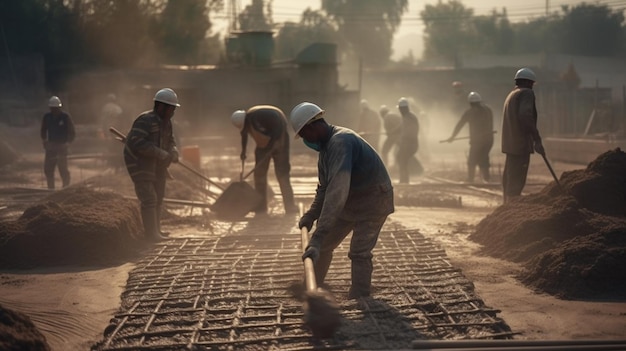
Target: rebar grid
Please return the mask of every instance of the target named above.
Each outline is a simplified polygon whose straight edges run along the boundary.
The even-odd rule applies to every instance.
[[[126,289],[122,296],[122,307],[105,332],[105,338],[93,350],[303,350],[326,349],[410,349],[412,341],[419,339],[477,339],[510,338],[513,334],[508,326],[496,315],[499,311],[488,307],[475,295],[473,284],[449,263],[444,250],[415,230],[382,231],[374,254],[373,297],[349,301],[346,296],[350,285],[350,262],[347,256],[348,239],[335,251],[334,260],[325,282],[339,304],[343,319],[342,326],[333,339],[314,340],[303,322],[301,294],[303,278],[299,234],[267,235],[245,229],[239,232],[208,238],[185,238],[169,240],[157,246],[130,274]]]

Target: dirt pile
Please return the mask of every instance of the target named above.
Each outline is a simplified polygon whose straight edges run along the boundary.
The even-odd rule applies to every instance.
[[[484,253],[497,257],[523,263],[527,269],[521,278],[525,283],[540,290],[565,298],[626,298],[626,236],[626,154],[618,148],[602,154],[584,169],[563,173],[560,179],[561,187],[553,182],[537,193],[517,198],[498,208],[479,223],[470,239],[482,244]]]
[[[21,313],[7,309],[0,305],[0,350],[9,351],[29,350],[36,351],[49,351],[50,347],[47,343],[45,338],[33,324],[29,317]]]
[[[102,264],[134,254],[143,245],[141,220],[137,202],[129,200],[114,192],[94,190],[86,187],[69,187],[48,196],[38,203],[26,209],[18,219],[0,222],[0,268],[28,268],[40,266],[75,264]]]

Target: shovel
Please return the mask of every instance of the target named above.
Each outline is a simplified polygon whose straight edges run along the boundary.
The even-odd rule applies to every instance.
[[[341,317],[338,306],[330,293],[322,289],[318,288],[314,270],[314,264],[312,259],[308,257],[303,260],[306,286],[304,309],[304,320],[306,325],[310,328],[312,333],[315,338],[328,338],[332,337],[341,324]],[[306,227],[301,227],[301,237],[302,251],[305,251],[309,243],[308,231]],[[303,216],[303,206],[300,202],[300,215]]]
[[[556,175],[547,158],[545,154],[545,153],[541,155],[545,163],[558,187],[562,189],[561,185]]]
[[[249,184],[245,180],[254,170],[254,169],[244,176],[243,174],[244,162],[242,159],[242,170],[240,174],[240,180],[237,182],[233,182],[225,189],[221,195],[215,202],[211,208],[211,211],[215,212],[223,219],[235,220],[241,218],[258,207],[263,200],[260,194]]]

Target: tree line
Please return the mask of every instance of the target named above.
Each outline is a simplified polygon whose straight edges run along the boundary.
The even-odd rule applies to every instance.
[[[223,0],[0,0],[0,26],[4,50],[7,55],[41,55],[44,59],[48,82],[53,84],[66,74],[96,67],[147,67],[165,63],[191,65],[220,63],[225,58],[223,36],[212,31],[215,19],[223,15],[225,4]],[[439,1],[436,5],[425,5],[415,16],[425,24],[423,59],[443,59],[454,61],[467,54],[518,54],[543,52],[590,56],[626,56],[626,27],[623,9],[613,9],[606,5],[583,3],[562,7],[560,11],[534,17],[522,22],[511,22],[506,9],[494,10],[490,15],[475,15],[473,10],[458,0]],[[316,41],[337,43],[342,59],[360,59],[367,67],[383,67],[391,63],[393,37],[400,25],[402,16],[408,11],[408,0],[321,0],[320,10],[305,9],[297,22],[275,23],[272,18],[272,0],[253,0],[237,17],[236,28],[240,30],[275,30],[275,60],[291,60],[301,49]]]

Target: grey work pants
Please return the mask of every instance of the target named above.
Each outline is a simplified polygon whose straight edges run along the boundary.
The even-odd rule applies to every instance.
[[[321,285],[324,281],[333,257],[333,252],[342,242],[350,232],[353,232],[348,255],[351,260],[351,292],[355,292],[359,296],[368,296],[370,292],[371,281],[371,277],[373,269],[372,259],[373,255],[372,252],[377,242],[380,231],[387,217],[386,215],[361,221],[350,221],[338,219],[334,227],[333,231],[328,233],[323,240],[320,251],[320,256],[315,265],[316,282]]]
[[[526,183],[528,168],[529,168],[530,154],[514,155],[516,154],[506,154],[506,158],[505,163],[502,182],[503,186],[503,193],[505,202],[512,197],[521,195],[521,193]]]
[[[156,181],[134,181],[135,191],[137,197],[140,202],[142,218],[145,234],[149,237],[157,235],[159,230],[159,222],[161,208],[165,192],[165,187],[166,181],[165,176],[157,177]]]
[[[295,212],[297,209],[295,203],[293,191],[290,181],[290,169],[291,169],[289,157],[289,141],[286,136],[277,141],[273,148],[255,148],[255,167],[254,174],[255,190],[261,195],[262,199],[261,205],[255,212],[267,212],[267,187],[268,182],[267,177],[269,168],[270,160],[273,159],[275,172],[281,191],[284,206],[286,212]]]
[[[48,142],[45,147],[44,167],[44,171],[47,181],[47,185],[49,189],[55,189],[55,168],[58,168],[62,181],[63,188],[70,184],[70,174],[67,163],[68,145],[65,143]]]

